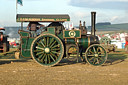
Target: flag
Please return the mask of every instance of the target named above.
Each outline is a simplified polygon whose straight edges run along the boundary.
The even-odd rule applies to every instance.
[[[17,0],[17,3],[23,6],[22,0]]]

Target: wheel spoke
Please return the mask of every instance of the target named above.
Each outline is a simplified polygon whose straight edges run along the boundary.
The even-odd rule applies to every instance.
[[[57,51],[61,49],[59,48],[55,49],[51,49],[51,51]]]
[[[100,52],[97,53],[105,54],[104,53],[105,51],[101,48],[100,47]]]
[[[46,47],[46,38],[44,36],[44,44]]]
[[[47,46],[48,48],[49,41],[49,37],[47,37]]]
[[[100,51],[103,52],[104,52],[102,48],[100,46]]]
[[[99,58],[96,59],[98,64],[100,63],[98,59]]]
[[[51,47],[51,49],[54,48],[61,46],[59,44],[57,45],[53,45],[55,46]]]
[[[45,49],[37,46],[35,47],[38,49],[43,50]]]
[[[41,52],[43,50],[34,50],[34,52]]]
[[[96,57],[92,57],[88,60],[90,61]]]
[[[38,45],[39,46],[43,48],[45,47],[40,44],[41,43],[36,42]]]
[[[91,50],[90,48],[89,51],[89,52],[93,54],[94,54]]]
[[[46,55],[45,53],[44,55],[41,59],[41,61],[42,63]]]
[[[48,55],[47,54],[48,58],[49,63],[51,63],[49,54]]]
[[[103,60],[101,57],[98,57],[102,62]]]
[[[96,53],[96,51],[95,47],[93,47],[94,53]]]
[[[39,52],[35,55],[37,56],[43,53],[44,52]]]
[[[44,46],[42,47],[46,47],[44,43],[42,41],[40,43]]]
[[[95,55],[92,55],[88,54],[87,56],[93,57]]]
[[[57,59],[59,57],[57,56],[51,52],[49,53],[52,55]]]
[[[41,55],[37,58],[40,59],[43,57],[44,53],[43,51],[42,55]]]
[[[102,52],[98,52],[98,54],[105,54],[103,51]]]
[[[105,55],[104,54],[100,54],[99,56],[104,57]]]
[[[98,52],[98,54],[101,54],[103,52]]]
[[[96,59],[94,58],[93,64],[95,64]]]
[[[50,47],[51,48],[56,42],[55,40]]]
[[[55,62],[55,59],[51,56],[53,55],[50,55],[51,59]]]
[[[100,50],[99,46],[97,49],[97,52],[101,51]]]
[[[53,37],[50,41],[49,46],[51,45],[54,40],[54,39]]]
[[[57,54],[61,55],[60,54],[60,53],[55,51],[52,51],[52,53]]]
[[[44,62],[45,60],[45,64],[47,64],[47,54],[46,54],[45,58]]]

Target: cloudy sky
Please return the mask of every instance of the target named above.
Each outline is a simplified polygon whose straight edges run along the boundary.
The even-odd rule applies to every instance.
[[[85,21],[86,21],[86,25],[90,25],[90,17],[91,11],[96,11],[97,13],[97,22],[110,22],[113,24],[124,23],[128,23],[128,0],[23,0],[23,6],[18,5],[18,8],[17,13],[24,14],[69,14],[71,19],[71,22],[73,22],[75,26],[78,25],[80,20]],[[16,0],[0,0],[0,27],[7,26],[19,26],[20,24],[16,22]]]

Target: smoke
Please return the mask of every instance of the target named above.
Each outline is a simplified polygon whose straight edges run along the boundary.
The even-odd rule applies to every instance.
[[[114,16],[110,18],[110,20],[113,24],[118,23],[128,23],[128,16],[126,15],[122,15],[124,16]]]
[[[110,21],[112,22],[117,21],[117,19],[120,17],[118,16],[113,16]]]

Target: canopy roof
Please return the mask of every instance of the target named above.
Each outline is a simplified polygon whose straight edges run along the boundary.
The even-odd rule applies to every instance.
[[[70,19],[69,15],[65,14],[59,15],[45,15],[31,14],[17,14],[16,21],[19,22],[61,22],[70,21]]]

